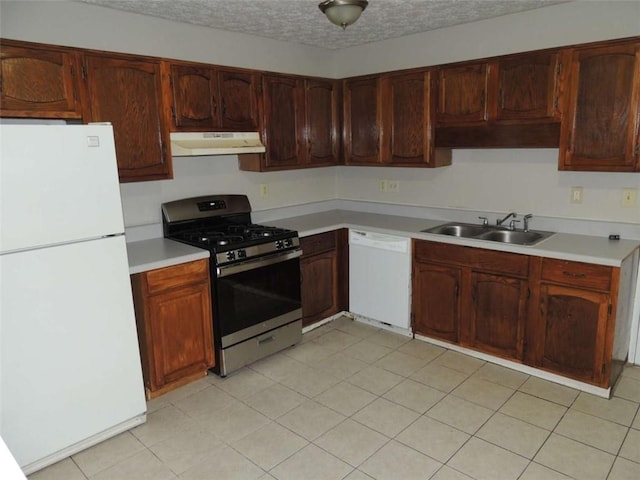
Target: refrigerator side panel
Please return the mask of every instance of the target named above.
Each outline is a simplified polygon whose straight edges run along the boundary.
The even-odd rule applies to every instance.
[[[146,408],[124,236],[108,238],[10,254],[0,255],[1,288],[0,293],[0,326],[2,333],[0,348],[1,435],[20,465],[24,467],[130,419],[144,414]]]
[[[0,125],[0,253],[70,242],[124,232],[124,228],[112,127],[108,125]]]

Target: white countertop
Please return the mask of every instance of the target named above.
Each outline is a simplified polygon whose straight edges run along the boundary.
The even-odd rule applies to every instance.
[[[209,251],[174,241],[163,238],[155,238],[153,239],[127,243],[127,249],[129,264],[129,273],[133,274],[202,259],[209,258]]]
[[[425,233],[421,231],[448,222],[443,220],[433,220],[420,218],[378,214],[344,210],[333,210],[313,214],[272,220],[263,223],[275,226],[297,230],[301,237],[343,228],[359,229],[413,238],[501,251],[619,267],[625,259],[640,246],[640,240],[610,240],[606,237],[561,233],[557,233],[533,246],[524,246],[488,241]],[[127,248],[131,275],[132,274],[210,257],[208,251],[163,238],[145,240],[128,243]]]
[[[334,210],[314,214],[268,221],[270,225],[297,230],[301,237],[333,230],[339,228],[365,229],[370,231],[453,244],[538,256],[612,266],[621,266],[622,262],[640,246],[640,240],[610,240],[606,237],[561,233],[557,233],[533,246],[524,246],[488,241],[425,233],[420,231],[448,222],[441,220],[435,220],[341,210]]]

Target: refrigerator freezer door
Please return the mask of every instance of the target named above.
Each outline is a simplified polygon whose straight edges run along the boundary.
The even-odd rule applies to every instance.
[[[0,253],[70,242],[124,232],[124,228],[112,127],[108,125],[0,125]]]
[[[0,255],[0,406],[0,434],[21,466],[29,473],[40,461],[39,468],[62,458],[55,453],[62,451],[64,457],[90,445],[77,446],[82,442],[135,418],[142,423],[146,408],[124,236],[108,238],[16,253]]]

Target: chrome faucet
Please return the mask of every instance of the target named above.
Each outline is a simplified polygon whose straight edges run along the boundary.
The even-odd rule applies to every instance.
[[[503,218],[501,219],[496,220],[496,225],[498,226],[502,225],[505,221],[512,217],[515,219],[517,215],[517,213],[515,212],[511,212]]]
[[[528,214],[523,217],[524,224],[523,229],[524,232],[528,232],[529,230],[529,218],[530,220],[533,216],[532,214]]]

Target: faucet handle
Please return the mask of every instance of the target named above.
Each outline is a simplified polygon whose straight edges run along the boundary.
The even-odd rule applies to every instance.
[[[520,220],[519,220],[514,219],[510,221],[509,225],[509,229],[513,231],[513,230],[517,229],[516,228],[515,224],[520,222]]]
[[[523,217],[524,223],[523,231],[528,232],[529,230],[529,218],[530,220],[533,216],[533,214],[528,214]]]
[[[488,217],[482,216],[477,217],[482,220],[483,220],[482,226],[488,226],[489,222],[489,221]]]

